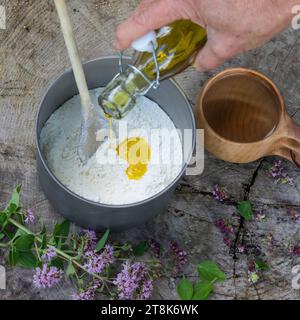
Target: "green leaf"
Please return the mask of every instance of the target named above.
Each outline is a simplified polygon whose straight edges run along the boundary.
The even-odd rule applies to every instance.
[[[34,254],[32,253],[31,249],[34,243],[35,238],[34,235],[30,235],[26,234],[28,235],[22,235],[17,238],[14,243],[14,247],[10,249],[9,257],[9,261],[11,266],[19,265],[28,268],[36,268],[38,265],[38,260]]]
[[[53,266],[57,267],[58,268],[63,270],[64,268],[64,262],[61,258],[57,257],[53,259],[52,258],[50,265]]]
[[[74,259],[78,261],[80,261],[80,260],[82,256],[84,251],[85,243],[83,240],[81,243],[80,241],[80,245],[77,250],[77,255]],[[73,240],[74,241],[74,245],[73,250],[76,250],[77,245],[76,243],[76,239],[75,241]]]
[[[211,282],[204,280],[196,283],[194,287],[194,291],[193,300],[207,300],[212,292],[213,292],[213,286]]]
[[[62,244],[66,241],[69,233],[70,225],[70,221],[66,220],[61,223],[57,223],[54,228],[53,235],[54,240],[57,246],[60,248]]]
[[[8,218],[7,214],[4,212],[0,212],[0,225],[2,225],[3,226],[7,220]]]
[[[45,232],[42,236],[42,240],[41,249],[46,249],[47,245],[47,235]]]
[[[109,278],[113,277],[117,270],[116,266],[114,265],[110,265],[107,269],[106,267],[105,274],[106,272],[106,277]]]
[[[251,204],[249,201],[243,201],[239,203],[238,204],[237,209],[241,216],[245,218],[247,220],[251,220],[253,216],[253,214]]]
[[[191,300],[193,296],[193,286],[191,282],[187,279],[186,278],[182,278],[178,284],[177,287],[177,292],[181,300]]]
[[[197,266],[198,272],[202,279],[210,282],[215,281],[224,281],[226,278],[225,274],[221,271],[217,264],[212,261],[204,261]]]
[[[16,211],[20,205],[20,199],[21,185],[18,185],[14,190],[12,194],[11,198],[6,208],[6,211],[9,211],[10,213]]]
[[[96,251],[98,252],[103,249],[108,239],[110,231],[108,228],[102,237],[98,242],[96,246]]]
[[[70,221],[66,220],[63,221],[63,222],[59,224],[60,223],[56,224],[56,225],[54,229],[54,236],[57,237],[64,237],[66,238],[68,236],[69,232],[70,225]]]
[[[71,276],[75,274],[75,272],[76,272],[72,262],[70,261],[68,264],[66,271],[66,275],[69,276]]]
[[[148,243],[147,241],[143,241],[141,242],[137,245],[134,247],[133,248],[133,252],[134,256],[139,257],[145,254],[149,248]]]
[[[21,189],[21,185],[18,185],[13,192],[10,202],[10,204],[14,204],[18,207],[19,207],[20,201],[20,195]]]
[[[84,284],[84,280],[82,279],[78,279],[77,281],[79,286],[81,286],[81,288]]]
[[[43,223],[39,236],[40,234],[40,237],[42,240],[40,247],[43,250],[47,248],[47,238],[46,227]]]
[[[23,236],[20,236],[20,237],[16,239],[15,244],[15,248],[19,251],[30,251],[34,242],[35,237],[33,236],[35,235],[27,235]]]
[[[18,254],[17,250],[13,247],[11,247],[9,253],[9,264],[11,267],[15,266],[18,262],[19,255]]]
[[[14,240],[20,237],[28,235],[29,234],[20,229],[18,229],[15,233],[13,238]]]
[[[18,264],[24,267],[29,268],[36,268],[38,265],[38,260],[34,254],[30,251],[22,252],[18,251],[18,259],[17,264]]]
[[[14,233],[9,231],[8,228],[4,228],[2,231],[6,236],[7,237],[8,237],[10,241],[13,239],[15,234]]]
[[[27,233],[23,230],[22,229],[18,229],[16,233],[15,234],[16,237],[28,235],[28,233]]]
[[[1,233],[0,234],[0,242],[5,236],[5,234]]]
[[[264,262],[258,259],[257,260],[256,258],[254,262],[256,270],[262,270],[260,271],[268,270],[269,268],[269,266]]]

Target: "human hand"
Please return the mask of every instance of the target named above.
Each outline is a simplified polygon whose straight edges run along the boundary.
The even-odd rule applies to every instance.
[[[176,20],[183,19],[189,19],[198,24],[206,28],[208,32],[208,41],[204,48],[200,51],[195,61],[195,67],[199,70],[205,70],[212,69],[222,64],[235,55],[260,46],[271,39],[288,26],[292,18],[292,7],[296,4],[298,0],[238,0],[142,0],[140,4],[133,13],[131,17],[118,26],[114,45],[117,50],[123,50],[130,46],[132,41],[152,30],[157,29]]]

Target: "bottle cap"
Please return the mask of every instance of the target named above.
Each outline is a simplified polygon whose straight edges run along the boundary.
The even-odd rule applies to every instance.
[[[156,34],[153,30],[145,35],[137,39],[132,42],[132,46],[136,51],[145,52],[152,52],[152,48],[151,41],[152,43],[153,41],[155,49],[157,47]]]

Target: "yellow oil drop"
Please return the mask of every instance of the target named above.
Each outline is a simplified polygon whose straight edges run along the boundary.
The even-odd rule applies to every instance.
[[[151,151],[149,145],[145,139],[140,137],[132,137],[134,138],[129,138],[120,143],[116,149],[117,154],[124,160],[125,160],[129,163],[129,167],[127,168],[126,173],[127,177],[132,180],[140,180],[146,173],[148,169],[148,164],[150,160],[151,155]]]

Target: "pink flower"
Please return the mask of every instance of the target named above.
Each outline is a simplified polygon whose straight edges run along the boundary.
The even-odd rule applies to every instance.
[[[294,209],[292,208],[288,208],[287,211],[288,215],[293,219],[296,224],[300,224],[300,212],[298,212]]]
[[[230,226],[230,224],[223,219],[219,219],[215,221],[215,225],[221,232],[225,234],[230,233],[234,233],[234,230],[232,226]]]
[[[54,247],[50,247],[47,249],[46,250],[42,256],[43,257],[41,257],[44,262],[50,262],[56,255],[56,250],[55,252]]]
[[[276,160],[274,164],[269,170],[269,172],[271,176],[274,180],[275,184],[288,184],[293,185],[293,180],[289,175],[284,169],[282,165],[282,160]]]
[[[33,283],[36,288],[49,288],[56,284],[62,279],[63,275],[63,271],[53,266],[50,267],[46,264],[44,264],[41,269],[39,267],[35,269],[35,273],[33,277]]]
[[[94,300],[97,290],[101,286],[101,282],[100,281],[96,281],[94,284],[89,287],[84,291],[79,292],[79,293],[72,296],[73,300]]]
[[[123,264],[123,270],[118,274],[116,279],[114,280],[114,284],[117,286],[118,296],[120,300],[142,300],[149,299],[152,293],[153,287],[152,281],[148,275],[148,268],[145,263],[141,262],[137,262],[130,265],[128,261]]]
[[[96,246],[97,241],[97,237],[95,232],[96,231],[88,229],[90,230],[84,230],[86,238],[85,252],[94,251]]]
[[[32,210],[31,209],[27,209],[24,214],[24,218],[25,218],[24,220],[25,224],[33,224],[35,221],[35,217]]]
[[[233,241],[227,237],[224,237],[223,240],[224,244],[228,247],[231,248],[233,245]]]
[[[294,255],[298,255],[296,256],[300,255],[300,246],[295,246],[291,249],[291,253]]]
[[[86,252],[87,262],[84,266],[90,274],[91,273],[100,273],[111,264],[114,262],[113,251],[114,253],[113,247],[109,245],[106,245],[102,253],[100,254],[94,251],[90,251]]]
[[[212,192],[214,198],[218,201],[222,203],[229,199],[230,198],[228,194],[218,185],[215,185]]]
[[[175,269],[173,273],[173,276],[177,275],[182,268],[187,262],[187,254],[184,250],[180,249],[178,243],[171,241],[170,244],[170,248],[175,260]]]

